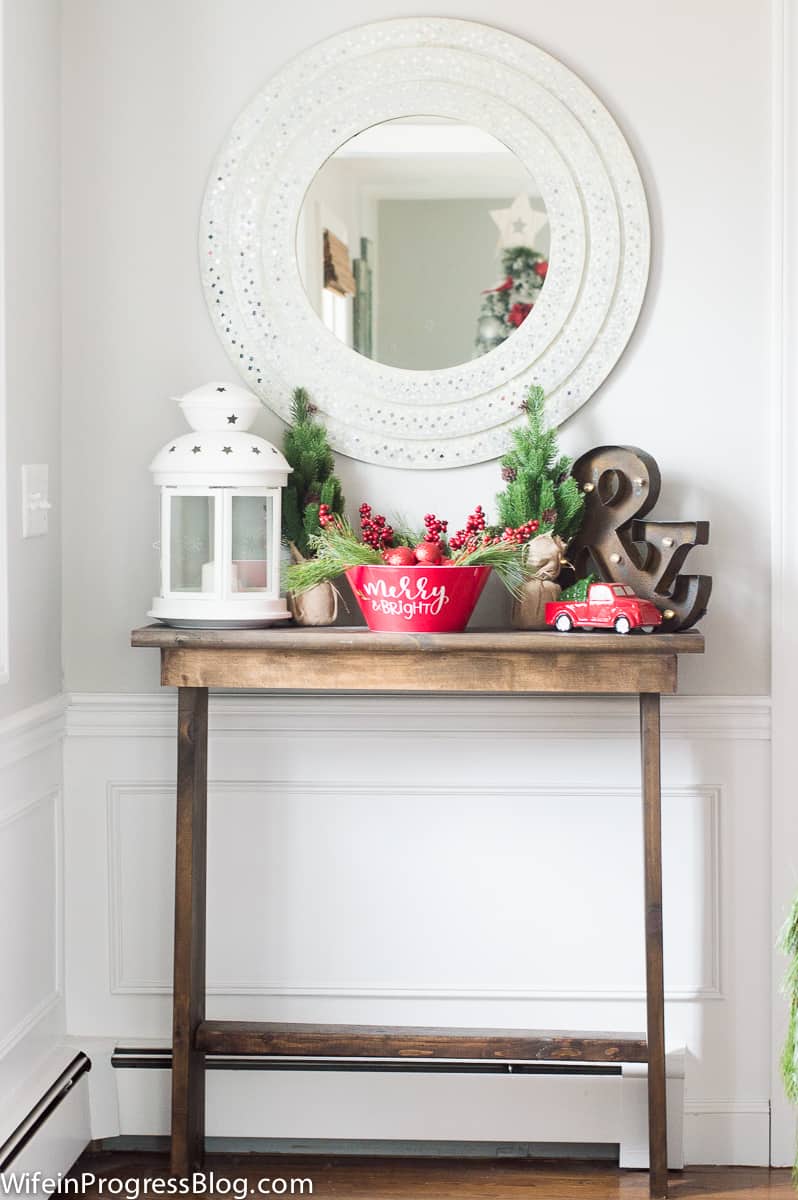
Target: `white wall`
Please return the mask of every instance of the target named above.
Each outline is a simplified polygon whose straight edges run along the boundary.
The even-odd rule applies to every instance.
[[[22,4],[7,0],[3,5],[3,57],[5,248],[6,368],[10,654],[10,683],[0,687],[0,717],[46,699],[61,691],[60,392],[61,388],[60,259],[60,5],[57,0],[32,0]],[[50,532],[45,538],[21,539],[21,465],[48,463],[51,495]]]
[[[10,681],[0,687],[0,1054],[0,1145],[64,1067],[55,1050],[64,1036],[65,1018],[62,971],[62,759],[60,531],[60,5],[57,0],[6,0],[2,5],[3,36],[4,242],[6,444],[10,615]],[[52,507],[49,536],[22,541],[20,468],[23,463],[49,464]]]
[[[65,228],[65,504],[65,671],[70,690],[145,691],[157,687],[156,657],[128,650],[127,630],[143,621],[156,583],[156,496],[146,470],[153,452],[182,426],[169,396],[232,370],[212,330],[199,283],[196,246],[198,212],[210,163],[233,118],[271,72],[315,40],[362,21],[418,12],[413,0],[352,0],[334,5],[310,0],[298,10],[247,0],[144,0],[110,4],[100,0],[68,0],[64,28]],[[594,86],[627,133],[643,172],[652,214],[654,250],[652,280],[643,318],[630,348],[601,392],[567,425],[563,440],[573,452],[607,441],[641,445],[658,458],[665,478],[661,514],[676,518],[711,518],[712,548],[695,554],[695,570],[716,571],[718,582],[707,627],[709,654],[683,667],[685,689],[710,694],[767,693],[768,443],[765,426],[769,380],[769,32],[766,5],[745,0],[677,0],[657,8],[627,0],[519,5],[512,0],[440,0],[436,13],[493,22],[544,46]],[[496,463],[453,472],[408,473],[341,460],[341,472],[353,507],[363,500],[416,517],[433,508],[458,521],[478,502],[489,503],[500,485]],[[264,412],[260,430],[279,441],[281,422]]]
[[[640,445],[655,455],[664,473],[661,516],[712,519],[712,545],[689,565],[716,575],[706,655],[682,666],[683,691],[666,720],[669,1046],[686,1046],[687,1154],[694,1161],[768,1161],[770,1096],[768,651],[770,311],[770,7],[752,0],[676,0],[657,8],[630,0],[570,0],[562,4],[439,0],[435,12],[499,24],[555,53],[593,86],[623,126],[641,166],[651,207],[655,253],[648,301],[631,346],[608,382],[562,432],[571,453],[608,441]],[[628,708],[482,705],[392,700],[362,707],[241,699],[217,707],[211,753],[213,824],[211,1014],[309,1019],[642,1028],[640,937],[634,720]],[[143,622],[156,582],[156,496],[146,469],[153,452],[181,426],[169,396],[231,371],[206,314],[197,268],[196,225],[207,169],[234,116],[270,73],[313,41],[362,21],[418,13],[411,0],[305,4],[299,11],[249,0],[67,0],[64,9],[64,620],[65,681],[71,694],[66,780],[68,993],[71,1033],[129,1037],[168,1037],[170,803],[174,766],[171,701],[158,695],[157,656],[128,649],[128,629]],[[499,490],[496,463],[434,474],[399,472],[339,460],[349,499],[416,516],[434,508],[457,520]],[[314,925],[303,942],[275,941],[274,896],[263,891],[264,862],[290,886],[289,857],[301,838],[318,869],[294,897]],[[263,923],[264,959],[222,932],[232,898]],[[397,899],[403,885],[413,909],[423,899],[436,942],[425,940]],[[229,840],[244,828],[253,854],[242,871]],[[480,926],[469,934],[458,918],[477,893]],[[308,763],[308,745],[336,786],[326,790]],[[264,411],[259,429],[279,441],[281,422]],[[592,921],[595,895],[606,897],[600,929]],[[323,924],[334,910],[347,915],[333,930]],[[460,856],[435,853],[455,837]],[[338,790],[346,782],[359,785],[354,799]],[[457,806],[448,787],[468,791]],[[484,916],[496,902],[504,920]],[[614,951],[597,956],[598,938]]]

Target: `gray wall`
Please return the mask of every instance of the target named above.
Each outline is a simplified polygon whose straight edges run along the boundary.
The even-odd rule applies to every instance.
[[[472,359],[482,291],[500,282],[500,257],[497,252],[498,230],[490,216],[491,209],[507,207],[513,197],[489,199],[384,199],[378,203],[378,244],[376,357],[385,364],[416,369],[448,368]]]
[[[64,289],[65,625],[65,674],[71,690],[133,691],[158,689],[156,654],[128,649],[128,629],[143,622],[157,582],[157,503],[146,467],[156,449],[184,426],[169,396],[232,371],[210,324],[199,282],[196,247],[197,219],[209,166],[234,117],[271,74],[313,42],[361,22],[418,13],[417,0],[309,0],[299,8],[246,0],[69,0],[64,9]],[[768,691],[770,268],[770,9],[746,0],[674,0],[664,7],[619,0],[519,4],[511,0],[438,0],[436,14],[489,22],[533,41],[561,59],[598,92],[629,138],[644,175],[653,221],[653,271],[644,314],[629,348],[602,390],[565,426],[562,443],[573,453],[607,441],[641,445],[658,458],[665,480],[659,513],[670,518],[711,518],[713,546],[695,554],[696,568],[716,572],[717,586],[706,628],[710,652],[680,668],[683,689],[718,694]],[[340,460],[348,500],[416,517],[435,509],[459,524],[478,501],[489,507],[501,481],[495,462],[448,472],[405,472]],[[258,431],[279,441],[282,423],[264,411]]]
[[[10,682],[0,687],[0,717],[58,694],[61,684],[60,404],[61,400],[60,147],[60,0],[3,0],[3,111],[5,150],[4,186],[5,216],[6,395],[10,665]],[[51,496],[50,531],[47,537],[21,539],[21,464],[49,463]],[[102,570],[102,562],[97,562],[93,575]]]

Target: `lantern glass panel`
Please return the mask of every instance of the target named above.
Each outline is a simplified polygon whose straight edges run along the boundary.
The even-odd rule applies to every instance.
[[[170,497],[170,591],[190,593],[215,592],[215,519],[214,512],[215,498],[207,495],[175,495]]]
[[[232,495],[232,554],[231,591],[239,593],[263,592],[269,590],[270,545],[274,518],[273,497],[265,495]]]

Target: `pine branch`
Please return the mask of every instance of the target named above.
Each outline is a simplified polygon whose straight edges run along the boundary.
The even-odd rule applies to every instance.
[[[304,387],[298,386],[294,391],[292,395],[292,421],[294,425],[301,425],[310,420],[311,416],[311,404],[309,395]]]
[[[521,598],[523,586],[529,577],[529,573],[525,566],[525,558],[524,547],[507,544],[488,543],[462,555],[455,556],[455,566],[485,566],[492,567],[506,588],[514,598]]]
[[[304,563],[287,565],[284,575],[285,585],[292,593],[299,594],[322,582],[335,579],[350,567],[358,565],[385,565],[380,553],[359,541],[347,521],[340,517],[336,525],[329,525],[308,539],[310,553],[314,556]]]

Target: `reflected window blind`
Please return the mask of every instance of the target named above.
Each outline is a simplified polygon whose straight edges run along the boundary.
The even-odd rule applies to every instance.
[[[354,295],[356,291],[355,282],[352,270],[351,259],[347,246],[333,234],[325,228],[323,236],[324,270],[324,287],[343,296]]]

